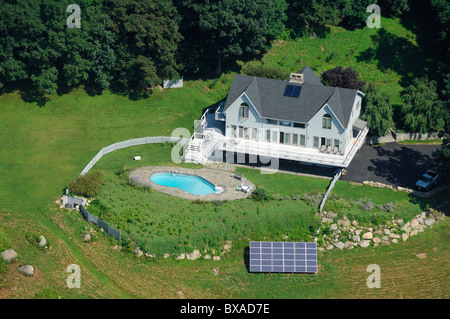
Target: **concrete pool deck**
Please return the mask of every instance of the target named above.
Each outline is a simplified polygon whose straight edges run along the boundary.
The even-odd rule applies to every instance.
[[[134,183],[150,187],[155,190],[165,193],[169,195],[175,196],[190,200],[215,201],[240,199],[248,197],[251,194],[235,190],[243,182],[233,176],[234,174],[228,171],[207,168],[193,169],[179,167],[161,166],[148,166],[134,169],[135,170],[130,171],[129,176]],[[223,188],[223,192],[219,194],[201,195],[194,195],[177,188],[164,186],[152,182],[150,178],[154,173],[170,173],[173,171],[179,174],[193,175],[198,176],[217,186],[221,186]],[[252,186],[253,191],[255,189],[255,185],[248,180],[245,180],[245,186]]]

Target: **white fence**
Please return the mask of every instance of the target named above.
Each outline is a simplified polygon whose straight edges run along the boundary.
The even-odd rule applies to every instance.
[[[84,175],[100,160],[102,156],[116,150],[132,146],[147,144],[163,143],[168,142],[172,143],[176,143],[181,141],[183,144],[187,144],[190,140],[186,138],[175,137],[161,136],[156,137],[147,137],[132,139],[112,144],[101,149],[95,156],[86,166],[80,174],[80,177]]]
[[[322,212],[323,208],[327,198],[337,181],[340,177],[342,173],[342,168],[339,168],[336,173],[331,182],[325,194],[319,207],[319,212]]]

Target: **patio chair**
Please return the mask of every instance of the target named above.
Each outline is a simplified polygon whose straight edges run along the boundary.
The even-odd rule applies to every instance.
[[[338,147],[334,147],[333,154],[337,155],[339,152],[339,151]]]
[[[331,154],[332,150],[331,146],[328,146],[326,150],[327,155],[328,154]]]
[[[322,145],[319,150],[321,152],[325,152],[325,147],[327,146],[323,145]]]

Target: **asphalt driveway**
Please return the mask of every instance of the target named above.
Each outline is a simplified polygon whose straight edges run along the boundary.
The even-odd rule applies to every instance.
[[[387,143],[386,145],[380,146],[373,146],[363,145],[359,151],[358,151],[347,169],[347,174],[341,177],[342,180],[355,182],[372,181],[397,186],[413,188],[415,183],[422,174],[428,169],[435,169],[435,165],[432,158],[432,152],[439,148],[441,145],[404,145],[396,143]]]

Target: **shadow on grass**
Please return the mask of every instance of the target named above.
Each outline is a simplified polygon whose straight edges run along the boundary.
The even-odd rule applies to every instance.
[[[431,61],[425,57],[422,49],[412,43],[412,41],[403,37],[399,37],[389,32],[384,29],[380,29],[376,35],[371,36],[372,40],[372,46],[358,55],[356,61],[361,62],[375,63],[380,70],[384,72],[391,70],[394,71],[401,76],[400,85],[403,87],[410,85],[414,77],[421,77],[426,75],[430,78],[435,78],[434,74],[434,69]]]

